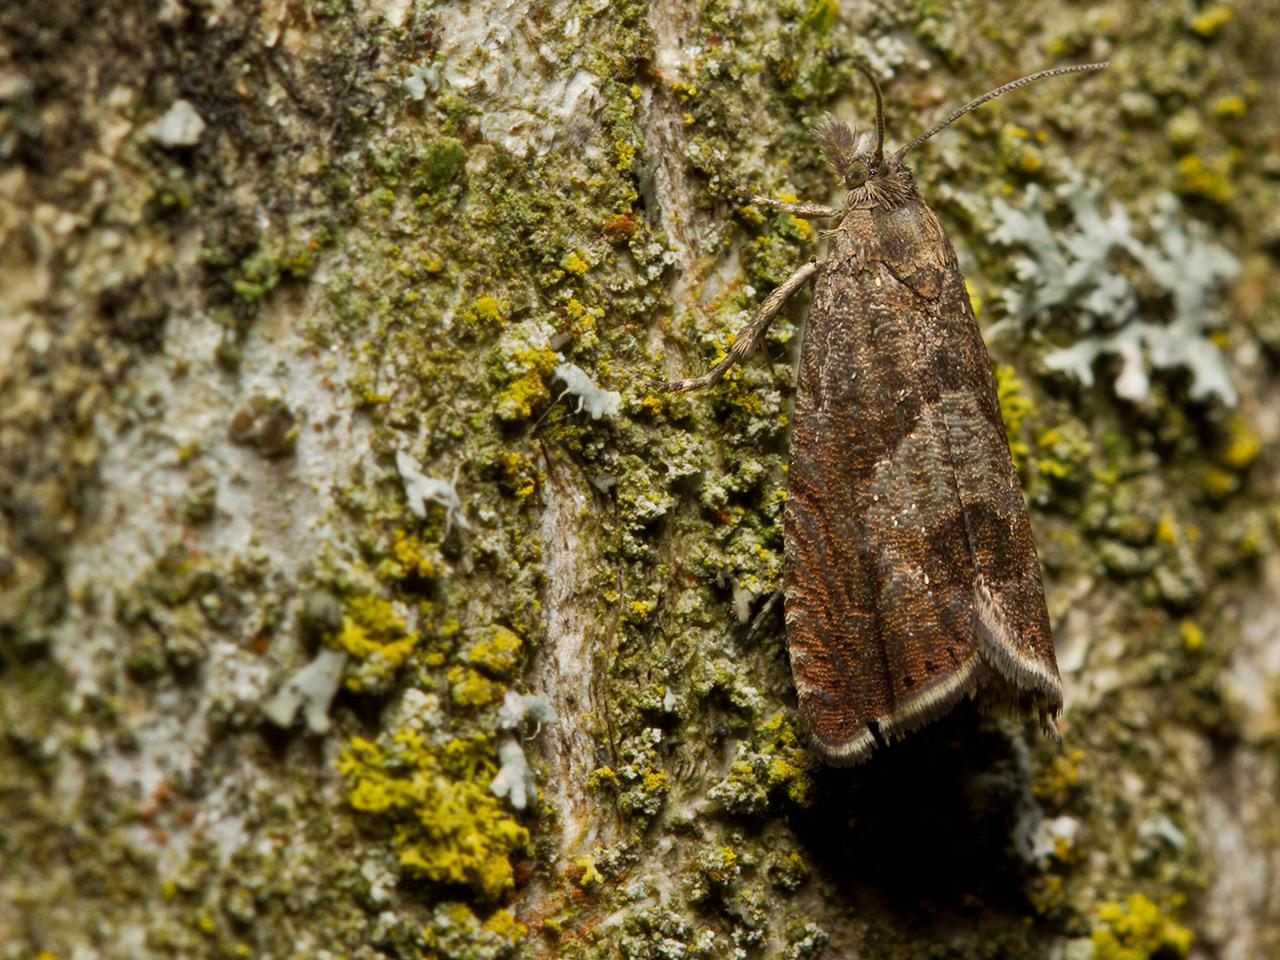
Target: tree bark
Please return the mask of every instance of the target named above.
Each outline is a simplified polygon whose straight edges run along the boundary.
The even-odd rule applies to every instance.
[[[1055,5],[705,2],[127,4],[49,0],[0,12],[0,957],[1140,957],[1255,958],[1280,953],[1280,621],[1277,534],[1280,130],[1266,94],[1280,86],[1280,8],[1150,4],[1121,13]],[[907,142],[960,104],[1014,77],[1056,64],[1111,58],[1104,74],[1054,79],[985,106],[910,155],[920,191],[949,229],[980,310],[1041,553],[1067,698],[1062,752],[1026,724],[961,708],[849,771],[825,768],[804,749],[779,616],[747,628],[781,581],[787,423],[804,303],[778,320],[755,357],[714,389],[684,398],[655,394],[649,381],[705,372],[755,305],[825,242],[807,223],[748,204],[741,190],[840,202],[807,131],[827,111],[869,127],[871,95],[852,58],[882,78],[891,146]],[[1074,376],[1053,358],[1079,342],[1106,348]],[[1219,360],[1232,393],[1200,390],[1193,371]],[[1090,259],[1085,240],[1105,236],[1116,248],[1067,282],[1061,271]],[[1120,286],[1111,314],[1089,297]]]

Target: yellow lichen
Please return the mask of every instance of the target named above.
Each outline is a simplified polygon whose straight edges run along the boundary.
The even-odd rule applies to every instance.
[[[1179,633],[1185,649],[1190,652],[1198,651],[1203,645],[1205,637],[1204,632],[1195,622],[1184,618],[1179,625]]]
[[[996,366],[995,375],[998,398],[1001,412],[1015,465],[1020,467],[1023,461],[1030,453],[1030,446],[1019,438],[1023,421],[1035,411],[1034,402],[1023,392],[1024,386],[1013,367],[1001,364]]]
[[[838,0],[811,0],[804,19],[817,33],[822,34],[828,33],[839,20],[840,6]]]
[[[471,645],[464,654],[466,661],[473,666],[478,667],[499,678],[509,679],[518,665],[523,642],[520,636],[504,626],[496,625],[489,629],[484,638]]]
[[[1190,25],[1192,30],[1199,35],[1206,38],[1210,38],[1220,31],[1225,25],[1234,19],[1235,13],[1233,8],[1224,4],[1218,4],[1206,8],[1193,18]]]
[[[656,608],[656,602],[644,600],[633,600],[629,605],[627,612],[624,616],[625,622],[634,623],[638,623],[646,621]]]
[[[514,886],[511,856],[529,843],[529,832],[507,814],[488,788],[497,771],[491,743],[481,735],[451,741],[440,748],[432,745],[416,732],[403,730],[385,747],[358,737],[345,744],[337,764],[348,786],[348,801],[355,810],[378,817],[394,826],[393,841],[403,870],[432,883],[468,886],[485,898],[496,898]]]
[[[578,882],[583,888],[593,885],[599,885],[603,883],[603,877],[596,866],[593,856],[585,856],[574,859],[573,863],[582,868],[582,874]]]
[[[1176,546],[1180,540],[1177,521],[1173,515],[1166,513],[1159,518],[1155,530],[1155,541],[1159,544],[1165,546]]]
[[[529,458],[516,451],[505,451],[497,455],[495,464],[500,474],[500,484],[504,491],[522,500],[527,499],[534,494],[543,475]]]
[[[1065,887],[1062,876],[1050,873],[1039,876],[1033,881],[1029,894],[1030,903],[1036,911],[1042,915],[1051,915],[1062,909],[1066,903]]]
[[[510,421],[528,419],[532,414],[534,407],[550,399],[550,393],[540,375],[530,372],[513,379],[497,396],[497,413],[501,419]]]
[[[721,886],[735,879],[741,871],[738,854],[730,847],[722,845],[705,851],[698,859],[698,865],[701,872],[710,883],[717,886]]]
[[[795,765],[780,757],[775,757],[770,760],[766,781],[768,785],[772,787],[785,784],[789,786],[795,783],[802,775],[803,771]]]
[[[450,687],[450,694],[452,702],[459,707],[474,708],[484,707],[494,702],[503,692],[503,685],[491,680],[474,670],[465,667],[455,666],[449,670],[447,677]]]
[[[604,316],[603,308],[595,307],[582,310],[569,330],[575,340],[580,342],[596,333],[599,322]]]
[[[1245,99],[1238,95],[1230,95],[1218,99],[1213,105],[1213,113],[1220,118],[1239,118],[1245,115],[1247,107]]]
[[[1233,154],[1227,153],[1206,160],[1198,154],[1190,154],[1180,159],[1176,166],[1178,176],[1177,191],[1185,195],[1199,196],[1219,204],[1227,204],[1234,199],[1236,192],[1234,177],[1235,162]]]
[[[636,153],[635,147],[630,140],[620,137],[614,142],[615,154],[617,161],[614,167],[621,173],[629,173],[633,166]]]
[[[809,221],[787,214],[785,223],[787,228],[785,232],[797,239],[803,241],[809,240],[812,237],[813,229]]]
[[[1099,925],[1090,932],[1095,960],[1148,960],[1156,956],[1187,956],[1193,940],[1192,932],[1169,917],[1153,901],[1141,894],[1133,894],[1123,902],[1106,902],[1098,908]]]
[[[385,578],[397,580],[407,580],[411,579],[428,580],[434,579],[438,572],[439,556],[437,550],[424,544],[418,536],[406,534],[398,529],[393,536],[393,540],[388,556],[379,567],[379,575]]]
[[[573,251],[561,260],[561,267],[568,272],[580,276],[585,273],[591,268],[589,263],[579,252]]]
[[[1239,477],[1233,473],[1218,467],[1211,466],[1205,468],[1201,474],[1201,487],[1206,496],[1211,500],[1216,501],[1224,500],[1239,490],[1240,482]]]
[[[513,914],[504,908],[494,912],[484,923],[484,929],[505,941],[513,943],[526,933],[526,928],[516,920]]]
[[[1036,173],[1043,169],[1045,162],[1041,152],[1030,139],[1030,133],[1024,128],[1011,124],[1005,124],[1001,134],[1001,149],[1005,166],[1009,169],[1026,174]]]
[[[1078,786],[1080,779],[1080,765],[1086,757],[1085,752],[1078,748],[1071,748],[1056,755],[1046,764],[1037,770],[1033,783],[1033,792],[1038,799],[1060,803]]]
[[[752,736],[748,750],[741,752],[730,768],[728,777],[712,791],[731,810],[737,812],[758,812],[766,806],[770,798],[782,795],[795,804],[805,806],[811,801],[812,781],[805,769],[804,749],[793,727],[781,711],[769,717]]]
[[[1043,431],[1037,439],[1037,451],[1036,470],[1041,476],[1053,479],[1066,479],[1075,476],[1092,454],[1093,444],[1084,425],[1077,421],[1069,420]]]
[[[504,324],[506,311],[510,308],[507,304],[490,295],[484,295],[479,297],[460,313],[460,318],[463,324],[475,328],[496,328]]]
[[[1238,416],[1233,416],[1226,422],[1227,440],[1226,445],[1222,452],[1222,462],[1231,469],[1241,471],[1250,466],[1257,458],[1261,452],[1262,444],[1260,436],[1246,420]]]
[[[664,771],[652,770],[648,770],[644,775],[642,779],[642,785],[645,792],[652,794],[660,794],[665,793],[668,787],[668,780],[667,775]]]
[[[512,359],[515,372],[505,388],[497,396],[496,411],[499,418],[508,421],[527,419],[531,416],[534,408],[550,400],[550,393],[545,381],[559,362],[559,356],[547,347],[540,347],[517,351]]]
[[[347,688],[358,691],[377,686],[388,681],[417,647],[421,636],[416,632],[410,632],[389,601],[373,595],[362,595],[350,599],[336,640],[337,645],[348,652],[358,663],[348,669],[345,681]]]
[[[764,410],[761,394],[744,383],[741,366],[735,366],[722,379],[721,396],[725,402],[751,415],[760,415]],[[736,334],[732,334],[724,344],[717,343],[715,353],[708,364],[708,368],[713,367],[728,356],[728,347],[732,345]]]

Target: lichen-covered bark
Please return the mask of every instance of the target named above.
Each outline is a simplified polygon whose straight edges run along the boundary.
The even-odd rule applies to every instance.
[[[49,0],[0,8],[0,878],[0,957],[883,957],[1256,958],[1280,951],[1280,772],[1278,258],[1277,4],[1198,5],[676,2],[123,4]],[[804,750],[778,621],[749,636],[745,624],[780,583],[787,420],[803,306],[776,323],[758,358],[703,396],[658,397],[646,382],[705,370],[749,309],[823,243],[808,224],[745,205],[732,187],[833,199],[807,130],[827,109],[866,124],[869,99],[853,55],[884,79],[892,144],[913,136],[965,98],[1045,65],[1111,57],[1106,74],[1054,81],[990,104],[913,155],[918,182],[956,242],[995,359],[1003,410],[1041,547],[1067,697],[1062,754],[1025,728],[963,709],[851,772],[825,769]],[[1240,264],[1226,286],[1207,287],[1197,341],[1219,349],[1239,404],[1200,394],[1182,364],[1148,351],[1143,391],[1104,353],[1085,384],[1044,359],[1083,340],[1180,320],[1180,288],[1139,256],[1201,233]],[[1103,211],[1129,216],[1113,255],[1042,310],[1023,313],[1031,288],[1089,253],[1054,251],[1006,228],[1010,208],[1077,236]],[[1123,319],[1094,313],[1106,276],[1127,278]],[[1102,205],[1072,205],[1057,188],[1074,181],[1101,190]]]

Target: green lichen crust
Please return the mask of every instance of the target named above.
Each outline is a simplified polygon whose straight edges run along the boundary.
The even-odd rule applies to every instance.
[[[1276,858],[1277,680],[1265,665],[1276,614],[1275,354],[1280,345],[1276,126],[1264,94],[1276,86],[1274,5],[1097,6],[802,2],[535,4],[514,23],[489,3],[138,8],[55,1],[0,11],[0,529],[0,956],[477,958],[1151,957],[1280,951],[1275,903],[1236,884]],[[1066,749],[1059,754],[1028,730],[963,709],[853,773],[822,769],[804,749],[778,618],[747,626],[780,582],[788,413],[804,304],[777,321],[757,356],[705,395],[661,397],[646,382],[710,367],[747,311],[824,243],[810,223],[745,204],[735,183],[781,198],[835,199],[807,130],[827,109],[865,126],[870,98],[852,56],[867,60],[886,88],[890,143],[906,141],[958,103],[1024,71],[1110,55],[1113,67],[1084,83],[1065,78],[990,104],[912,155],[919,184],[955,239],[993,355],[1007,429],[1033,513],[1066,686]],[[1080,218],[1124,211],[1135,251],[1199,233],[1234,256],[1239,270],[1204,293],[1213,318],[1195,331],[1219,353],[1239,403],[1196,393],[1185,367],[1148,358],[1146,394],[1117,394],[1115,356],[1098,358],[1090,386],[1045,359],[1109,329],[1077,286],[1031,317],[1008,307],[1030,288],[1014,266],[1027,244],[998,242],[1001,204],[1024,211],[1031,195],[1036,218],[1063,238],[1089,232]],[[1105,269],[1125,278],[1142,322],[1165,325],[1179,317],[1172,287],[1120,249]],[[1066,201],[1070,182],[1104,191],[1091,209]]]

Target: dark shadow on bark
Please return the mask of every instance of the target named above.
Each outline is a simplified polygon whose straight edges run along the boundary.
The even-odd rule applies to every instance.
[[[902,914],[903,923],[916,926],[924,916],[985,908],[1025,915],[1028,910],[1025,894],[1028,866],[1015,850],[1014,831],[1027,811],[1030,791],[1025,764],[1014,745],[991,721],[982,719],[968,702],[945,718],[882,750],[864,765],[848,770],[823,767],[816,775],[815,805],[796,816],[793,827],[819,871],[835,886],[857,900],[868,893]]]

